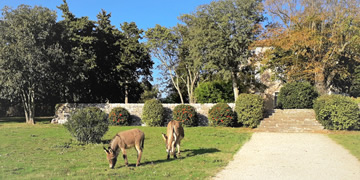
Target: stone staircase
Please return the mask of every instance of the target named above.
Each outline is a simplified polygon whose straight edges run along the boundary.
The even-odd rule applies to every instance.
[[[314,110],[310,109],[285,109],[283,110],[279,109],[275,109],[275,112],[267,118],[263,119],[258,127],[255,131],[260,132],[274,132],[299,133],[322,132],[328,132],[324,128],[316,119]]]

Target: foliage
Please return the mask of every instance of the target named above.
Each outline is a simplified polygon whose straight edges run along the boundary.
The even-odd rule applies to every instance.
[[[181,92],[180,84],[181,78],[179,73],[177,70],[180,62],[179,53],[179,49],[178,49],[180,41],[180,37],[177,35],[173,29],[169,29],[159,25],[157,25],[153,28],[149,28],[147,32],[146,30],[147,45],[154,57],[160,60],[161,64],[158,68],[161,68],[163,74],[164,80],[170,79],[173,85],[177,91],[183,104],[184,102]]]
[[[143,102],[142,103],[148,100],[152,99],[156,99],[160,96],[160,92],[158,86],[153,86],[149,83],[143,83],[142,86],[144,90],[144,91],[141,95],[141,100],[140,98],[139,102]]]
[[[263,98],[258,95],[252,94],[240,94],[238,98],[235,103],[235,111],[237,114],[238,119],[238,123],[239,123],[247,127],[254,128],[259,124],[261,119],[263,119],[264,107],[264,102]]]
[[[233,127],[236,123],[236,118],[235,114],[229,105],[225,103],[219,103],[215,105],[209,110],[208,115],[209,125],[214,126],[229,126]]]
[[[80,142],[87,143],[99,143],[104,134],[108,131],[109,122],[108,121],[106,113],[99,109],[100,108],[92,107],[87,107],[89,108],[80,109],[72,113],[70,118],[64,125],[69,132],[75,138]]]
[[[6,7],[2,10],[2,17],[0,21],[0,87],[0,98],[8,99],[12,101],[21,101],[23,105],[27,123],[34,124],[35,106],[35,102],[47,94],[49,87],[53,87],[54,81],[52,76],[53,64],[59,62],[58,50],[59,46],[54,40],[54,30],[56,23],[56,12],[43,7],[36,6],[32,7],[24,5],[20,5],[17,9],[13,9]]]
[[[355,67],[354,73],[352,73],[350,93],[349,94],[354,97],[360,97],[360,65],[356,66],[358,67]]]
[[[196,101],[199,103],[208,103],[229,102],[233,102],[234,97],[233,96],[232,87],[232,83],[221,81],[214,81],[210,82],[206,82],[200,83],[196,89],[195,88],[195,93]]]
[[[316,115],[317,120],[327,129],[340,130],[348,130],[359,129],[360,125],[360,114],[358,104],[354,102],[351,98],[340,95],[327,95],[319,97],[315,100],[314,104],[314,108]]]
[[[189,54],[190,58],[195,59],[205,65],[203,69],[207,71],[225,73],[225,72],[229,73],[233,83],[234,99],[238,96],[239,91],[239,87],[238,83],[239,79],[237,75],[240,69],[240,65],[246,64],[248,59],[251,55],[250,45],[256,38],[259,33],[260,22],[264,20],[263,13],[263,7],[260,0],[224,0],[220,1],[212,1],[210,4],[199,6],[195,12],[191,14],[186,14],[180,17],[180,20],[184,22],[189,28]]]
[[[354,5],[359,3],[358,0],[330,1],[314,1],[302,0],[298,1],[282,0],[266,0],[265,5],[267,10],[273,18],[274,23],[268,26],[267,30],[258,46],[269,46],[274,47],[273,51],[268,53],[268,58],[263,62],[275,71],[281,71],[278,76],[287,80],[294,81],[305,80],[313,83],[320,94],[326,94],[333,87],[348,91],[349,88],[343,89],[344,83],[337,82],[334,80],[346,82],[351,78],[351,73],[355,66],[349,64],[358,64],[359,59],[360,25],[359,6]]]
[[[193,107],[194,106],[181,104],[182,105],[177,105],[173,110],[172,117],[173,115],[173,120],[176,120],[182,122],[182,125],[186,126],[193,127],[198,125],[198,119],[196,109]]]
[[[146,123],[147,126],[164,126],[165,121],[164,116],[164,109],[162,104],[159,100],[155,99],[150,99],[152,100],[145,101],[142,113],[142,121]]]
[[[278,104],[279,108],[288,109],[301,109],[312,108],[313,106],[313,102],[318,96],[318,94],[313,86],[308,82],[292,82],[284,85],[280,90],[279,96],[278,99]]]
[[[148,127],[110,126],[108,132],[104,135],[102,144],[80,144],[75,141],[71,141],[71,136],[62,125],[44,124],[40,124],[30,127],[26,125],[18,123],[3,123],[10,122],[15,118],[5,118],[0,118],[0,154],[7,157],[1,157],[0,162],[3,166],[0,175],[0,179],[62,179],[65,177],[71,177],[71,179],[92,179],[95,177],[100,180],[112,179],[117,176],[126,179],[204,179],[215,176],[218,172],[226,166],[243,144],[249,140],[251,136],[251,132],[243,129],[235,128],[219,128],[205,127],[189,128],[185,129],[185,134],[186,138],[181,141],[181,162],[176,160],[172,161],[166,161],[166,154],[160,134],[166,132],[166,127]],[[138,128],[145,133],[146,137],[145,144],[145,148],[140,167],[132,169],[137,159],[137,153],[134,147],[127,150],[129,162],[129,168],[124,167],[124,162],[122,158],[118,157],[117,165],[114,170],[109,169],[102,146],[108,147],[108,140],[112,139],[116,133],[134,128]],[[181,171],[175,168],[181,163],[183,170]],[[11,148],[16,150],[16,155],[9,151]],[[31,154],[28,150],[34,150]],[[24,121],[24,118],[18,122]]]
[[[126,126],[131,125],[131,118],[130,114],[127,109],[120,107],[115,107],[117,108],[113,108],[109,114],[109,117],[108,117],[110,125],[122,125]]]
[[[62,63],[57,65],[57,70],[54,74],[58,80],[62,85],[58,89],[60,101],[71,102],[104,102],[108,100],[119,102],[124,102],[127,97],[130,102],[136,102],[140,99],[140,95],[143,91],[139,80],[143,78],[143,81],[151,80],[151,75],[150,70],[153,64],[147,49],[143,43],[139,42],[142,38],[143,31],[137,28],[136,23],[124,23],[120,25],[121,29],[115,28],[110,21],[111,15],[105,11],[101,11],[97,16],[97,21],[89,20],[88,17],[75,17],[69,10],[68,4],[64,0],[64,3],[58,7],[63,13],[63,19],[57,23],[57,38],[63,52],[62,57]]]

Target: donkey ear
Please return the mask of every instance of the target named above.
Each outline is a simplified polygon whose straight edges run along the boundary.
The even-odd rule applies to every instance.
[[[114,153],[114,152],[109,146],[108,149],[109,153]]]
[[[167,140],[167,136],[166,135],[162,133],[162,136],[165,141]]]
[[[104,151],[108,154],[109,154],[109,151],[104,147],[103,146]]]

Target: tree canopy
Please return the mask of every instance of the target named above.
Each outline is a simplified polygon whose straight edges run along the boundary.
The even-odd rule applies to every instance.
[[[332,90],[343,92],[349,92],[351,81],[351,75],[359,61],[360,25],[359,0],[332,1],[324,0],[315,1],[303,0],[299,1],[279,0],[266,0],[266,10],[273,16],[274,22],[268,27],[267,32],[262,40],[262,45],[274,47],[274,51],[270,52],[266,63],[274,70],[279,73],[278,77],[282,78],[286,81],[301,81],[306,80],[312,82],[316,86],[318,91],[322,94],[326,93]]]
[[[77,17],[71,13],[65,0],[63,4],[58,7],[63,13],[63,20],[56,22],[57,17],[56,12],[44,7],[21,5],[14,9],[6,7],[2,10],[2,17],[0,21],[0,98],[21,102],[24,107],[27,123],[34,123],[35,104],[42,102],[54,103],[65,102],[103,102],[108,101],[123,102],[127,99],[131,102],[136,102],[140,100],[142,92],[148,88],[148,81],[152,79],[150,70],[153,64],[145,44],[141,42],[143,32],[134,22],[121,24],[119,29],[112,25],[110,19],[111,15],[103,11],[98,14],[97,21],[90,20],[86,17]]]

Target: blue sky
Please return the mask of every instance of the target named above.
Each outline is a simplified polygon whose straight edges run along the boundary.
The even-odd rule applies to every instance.
[[[71,12],[77,17],[87,16],[92,20],[96,20],[96,15],[103,9],[112,15],[111,21],[113,25],[119,28],[121,23],[126,22],[135,22],[139,28],[146,30],[153,27],[157,24],[168,27],[173,27],[179,22],[177,18],[181,15],[190,13],[196,10],[196,7],[203,4],[208,4],[213,0],[140,0],[67,0]],[[64,0],[0,0],[0,8],[7,6],[14,8],[21,4],[25,4],[33,6],[36,5],[45,7],[57,11],[58,19],[62,20],[62,13],[55,7],[62,4]],[[153,72],[153,76],[155,81],[154,84],[158,83],[155,79],[159,77],[159,73],[156,69],[158,62],[154,59],[155,63]]]

